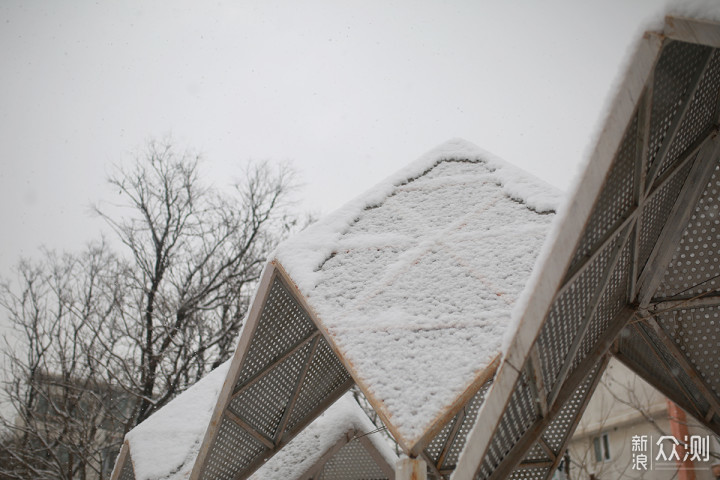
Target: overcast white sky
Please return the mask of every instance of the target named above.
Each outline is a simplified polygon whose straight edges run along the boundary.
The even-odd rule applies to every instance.
[[[209,180],[229,184],[249,159],[292,160],[305,186],[301,194],[305,208],[327,213],[436,145],[452,137],[463,137],[562,188],[566,188],[583,158],[627,49],[640,32],[642,20],[661,8],[659,0],[539,1],[232,1],[202,2],[181,0],[104,2],[3,0],[0,6],[0,222],[3,234],[0,252],[0,276],[7,276],[20,255],[35,255],[40,245],[61,249],[76,249],[99,234],[101,221],[90,215],[89,203],[114,196],[104,182],[109,171],[149,138],[171,134],[178,143],[202,151]]]

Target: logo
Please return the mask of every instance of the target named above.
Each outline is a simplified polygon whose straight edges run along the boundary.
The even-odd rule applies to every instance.
[[[635,435],[631,437],[632,460],[632,470],[676,470],[681,462],[693,462],[692,466],[683,464],[680,468],[697,470],[709,468],[707,466],[701,466],[697,464],[710,461],[710,437],[697,435],[687,436],[682,441],[671,435],[662,435],[655,442],[653,436],[643,435]]]

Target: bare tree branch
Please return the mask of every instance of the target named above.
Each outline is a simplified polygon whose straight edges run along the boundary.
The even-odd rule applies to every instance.
[[[15,289],[8,282],[0,286],[0,306],[11,320],[16,336],[6,338],[6,361],[11,375],[3,390],[17,417],[0,419],[0,478],[100,478],[109,459],[118,450],[121,436],[231,355],[234,342],[269,251],[298,223],[285,202],[293,188],[293,174],[287,167],[253,164],[230,193],[202,183],[199,157],[189,152],[177,152],[171,144],[151,141],[132,163],[118,167],[108,180],[119,200],[94,208],[114,233],[115,243],[123,248],[114,254],[105,240],[90,245],[79,254],[44,252],[41,262],[20,262]]]

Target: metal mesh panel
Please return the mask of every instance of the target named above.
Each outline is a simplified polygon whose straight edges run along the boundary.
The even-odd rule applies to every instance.
[[[317,477],[320,480],[384,480],[388,478],[364,446],[358,440],[353,440],[341,448],[324,466],[321,472]]]
[[[701,78],[696,95],[690,100],[689,94],[710,51],[708,47],[667,40],[656,65],[653,77],[653,95],[649,121],[648,156],[647,169],[658,167],[655,163],[663,161],[658,169],[661,174],[667,171],[712,125],[720,81],[720,59],[712,57],[708,74]],[[573,367],[593,349],[602,334],[628,301],[629,280],[633,254],[637,253],[640,269],[645,265],[656,243],[693,163],[689,162],[649,198],[638,224],[638,252],[633,252],[631,244],[625,247],[602,295],[597,309],[575,359]],[[618,236],[580,273],[566,290],[556,297],[540,332],[537,342],[546,387],[551,391],[591,301],[598,292],[599,284],[623,231]],[[592,255],[597,247],[624,218],[635,205],[635,170],[638,141],[638,120],[635,116],[628,126],[600,195],[581,238],[570,268],[573,273]],[[705,407],[689,379],[651,331],[640,325],[652,345],[658,345],[659,363],[655,353],[634,329],[625,329],[621,350],[627,357],[634,356],[653,374],[672,382],[661,365],[665,363],[701,408]],[[526,430],[530,426],[514,418],[523,408],[520,397],[525,381],[523,377],[513,391],[475,478],[487,478],[502,461],[517,440],[518,424]],[[542,437],[551,449],[559,453],[568,438],[600,372],[597,364],[545,430]],[[695,340],[704,342],[696,355],[708,357],[720,344],[705,328],[689,321],[688,328],[694,328]],[[552,474],[548,467],[524,465],[528,468],[516,468],[509,478],[524,479],[545,478]],[[526,457],[526,461],[538,462],[548,458],[536,443]],[[705,231],[705,248],[717,247],[717,237],[709,238]],[[686,120],[677,125],[677,113],[687,105]],[[679,127],[671,145],[668,134],[672,125]],[[711,283],[707,265],[702,281]],[[666,149],[668,153],[664,159],[657,158],[659,152]],[[711,207],[711,214],[713,219],[720,218]],[[526,411],[535,413],[532,405]],[[707,232],[712,227],[706,223]]]
[[[491,441],[486,454],[475,478],[479,480],[487,478],[500,463],[515,444],[530,427],[536,418],[536,408],[532,390],[529,386],[529,379],[523,371],[520,377],[511,397],[507,407],[504,411],[501,421]]]
[[[567,437],[573,433],[571,428],[578,415],[582,414],[581,408],[587,396],[592,394],[591,387],[596,376],[600,374],[600,363],[595,365],[569,399],[565,403],[551,423],[546,428],[542,436],[546,443],[556,455],[560,455],[560,450]]]
[[[241,384],[256,374],[316,329],[308,315],[297,302],[277,277],[272,285],[249,349],[244,361],[238,380],[237,385]]]
[[[649,155],[648,168],[651,167],[666,135],[674,117],[687,95],[692,82],[702,64],[709,47],[677,41],[671,41],[665,45],[654,72],[653,97],[653,103],[651,112],[649,146]]]
[[[130,456],[131,455],[127,455],[125,459],[124,463],[120,472],[119,480],[135,480],[132,462]]]
[[[528,451],[524,458],[523,462],[528,462],[549,461],[550,459],[545,450],[537,441]]]
[[[429,443],[424,452],[431,461],[436,464],[446,444],[450,434],[458,420],[459,413],[448,422]]]
[[[639,265],[644,266],[664,226],[668,216],[673,206],[693,163],[688,161],[688,164],[675,174],[672,179],[668,182],[649,199],[643,210],[641,221],[640,239],[638,255]]]
[[[567,400],[551,423],[545,428],[542,438],[548,446],[557,456],[568,438],[573,432],[577,419],[583,412],[582,408],[588,396],[592,394],[592,386],[597,376],[601,374],[600,370],[601,360],[590,370],[584,380],[573,393],[569,400]],[[548,466],[529,467],[529,463],[550,460],[539,443],[535,443],[525,456],[522,463],[515,468],[509,478],[526,479],[545,478],[552,473]]]
[[[512,472],[508,478],[512,480],[545,480],[549,472],[549,467],[540,468],[519,468]]]
[[[703,308],[666,312],[656,316],[659,323],[686,357],[693,365],[716,395],[720,394],[720,360],[716,354],[720,349],[720,313],[717,309]]]
[[[311,345],[307,344],[267,374],[253,384],[230,402],[229,409],[257,430],[269,438],[273,438],[281,420],[285,409],[295,390],[297,381],[306,362]]]
[[[557,456],[568,438],[572,433],[577,419],[583,413],[582,408],[587,397],[592,394],[593,383],[601,372],[600,366],[604,361],[600,361],[590,370],[582,382],[565,403],[551,423],[545,428],[541,438]],[[533,468],[526,464],[535,461],[549,460],[543,449],[536,442],[525,456],[522,464],[517,466],[509,478],[544,478],[551,473],[550,468],[546,466]],[[499,428],[491,443],[490,448],[475,478],[483,479],[488,477],[500,462],[493,460],[494,464],[488,461],[492,448],[496,443],[500,430]],[[503,417],[503,423],[511,408],[515,396],[514,393],[510,404]],[[517,438],[509,445],[510,449],[518,439]]]
[[[541,360],[545,384],[550,392],[553,387],[565,358],[580,327],[589,304],[615,249],[621,240],[622,235],[618,235],[585,269],[569,288],[558,298],[554,302],[551,310],[538,338],[539,353]]]
[[[454,469],[456,465],[458,458],[465,444],[467,437],[475,422],[479,410],[485,398],[487,391],[492,383],[490,380],[471,398],[464,408],[465,415],[457,431],[452,443],[449,447],[443,463],[439,466],[441,470],[450,469]],[[440,449],[444,446],[447,440],[448,433],[443,433],[445,428],[432,440],[431,445],[440,438],[441,442]],[[438,450],[437,453],[429,455],[432,460],[437,462],[441,450]],[[446,427],[452,427],[457,419],[457,415]]]
[[[620,350],[623,355],[646,371],[652,378],[647,380],[664,386],[669,391],[678,391],[678,386],[669,375],[668,369],[691,396],[690,400],[702,412],[707,412],[708,405],[693,385],[691,380],[670,354],[662,347],[652,329],[641,324],[637,324],[649,337],[654,347],[653,349],[641,338],[639,334],[631,329],[626,328],[621,336]],[[689,403],[673,399],[689,411],[693,410],[688,408]],[[667,365],[667,371],[664,367],[663,362]]]
[[[283,440],[295,433],[313,415],[319,413],[318,406],[338,397],[343,390],[339,386],[349,386],[350,377],[322,336],[317,336],[317,345],[311,358],[312,345],[311,336],[317,329],[307,314],[280,279],[276,277],[272,284],[235,386],[238,392],[228,405],[228,411],[235,414],[252,428],[269,439],[278,439],[279,427],[297,389],[303,371],[307,366],[307,372],[290,416]],[[205,472],[207,479],[233,479],[261,459],[272,455],[272,451],[227,417],[223,417],[221,425],[208,455]]]
[[[238,472],[245,468],[264,451],[264,446],[257,441],[249,434],[229,419],[224,417],[221,422],[215,441],[206,461],[203,478],[215,480],[234,480]]]
[[[672,260],[665,273],[664,279],[655,295],[660,298],[683,294],[689,296],[720,290],[720,257],[718,253],[720,249],[720,165],[716,165],[715,170],[698,203],[688,225],[685,230]]]
[[[577,355],[573,361],[572,372],[579,363],[594,349],[600,336],[606,331],[612,321],[619,313],[628,300],[628,296],[631,259],[631,250],[632,244],[628,242],[623,251],[603,293],[595,314],[584,337]]]
[[[716,116],[715,111],[720,89],[720,50],[714,50],[706,71],[693,98],[690,106],[672,144],[671,144],[667,154],[663,161],[659,172],[660,176],[681,157],[683,153],[697,141],[714,124]]]
[[[623,329],[619,336],[619,350],[623,357],[625,357],[632,363],[637,365],[643,369],[654,379],[656,384],[660,384],[666,389],[676,390],[677,387],[659,361],[651,349],[636,331],[634,326],[628,326]]]
[[[347,383],[351,378],[325,339],[321,337],[311,361],[310,365],[286,429],[292,431],[308,417],[322,402],[331,397],[335,398],[346,389]]]
[[[590,255],[596,245],[602,241],[607,234],[617,223],[623,219],[635,203],[634,192],[636,149],[638,132],[637,113],[629,125],[609,173],[604,187],[601,192],[582,237],[571,265],[571,271]]]

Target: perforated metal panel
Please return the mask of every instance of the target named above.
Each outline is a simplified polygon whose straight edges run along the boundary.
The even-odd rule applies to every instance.
[[[462,422],[462,416],[465,415],[465,409],[462,409],[452,420],[447,423],[429,443],[424,451],[427,457],[436,465],[446,446],[452,432],[455,428],[458,421]]]
[[[716,308],[698,308],[696,309],[682,309],[663,313],[656,316],[659,324],[678,346],[681,352],[685,355],[716,395],[720,394],[720,359],[718,355],[720,351],[720,311]]]
[[[317,329],[307,314],[283,284],[277,277],[273,282],[250,346],[236,384],[240,386],[259,372],[269,364]]]
[[[692,83],[709,51],[709,47],[682,42],[674,41],[666,43],[654,72],[653,100],[650,127],[648,168],[652,167],[657,155],[678,111],[687,95]]]
[[[643,210],[640,223],[641,229],[638,257],[640,266],[644,266],[649,258],[651,252],[657,241],[675,202],[678,194],[687,177],[691,167],[689,163],[674,175],[672,179],[656,192],[652,197],[648,199],[647,204]]]
[[[604,369],[607,361],[601,360],[588,371],[587,375],[542,431],[541,439],[553,453],[554,458],[560,457],[568,439],[574,430],[578,419],[582,414],[589,398],[592,394],[595,386]],[[552,474],[551,467],[553,461],[545,450],[536,441],[524,454],[523,460],[509,473],[509,478],[529,479],[546,479]],[[494,466],[488,464],[484,461],[474,479],[478,480],[488,478],[494,473]],[[535,416],[531,425],[540,424],[544,420],[539,416]],[[505,412],[514,410],[511,404]],[[513,441],[518,442],[519,437]],[[499,460],[495,466],[500,465]]]
[[[605,286],[601,284],[604,273],[611,262],[614,250],[618,248],[623,239],[623,235],[617,235],[613,241],[603,249],[578,277],[575,281],[555,302],[538,339],[539,351],[545,383],[549,389],[555,385],[558,374],[570,350],[572,343],[582,326],[591,301],[596,291]]]
[[[574,270],[580,263],[584,262],[609,233],[617,226],[618,221],[623,220],[635,205],[634,193],[637,181],[635,173],[635,168],[637,156],[638,130],[638,115],[636,114],[626,132],[614,163],[610,171],[607,182],[607,187],[603,189],[579,244],[574,258],[571,264],[570,271]]]
[[[476,479],[484,479],[488,477],[506,456],[515,443],[523,436],[533,423],[536,418],[536,401],[529,383],[530,379],[523,373],[514,390],[509,404],[504,413],[497,431],[493,438],[488,451],[481,466]]]
[[[720,290],[720,257],[718,253],[720,249],[720,165],[717,165],[710,181],[707,185],[686,229],[655,297],[669,298],[681,295],[687,298]]]
[[[715,124],[717,116],[716,106],[720,89],[720,53],[715,49],[705,71],[686,114],[671,145],[659,171],[660,176],[681,157],[694,144],[707,133],[710,128]]]
[[[119,476],[119,480],[135,480],[135,477],[133,469],[132,462],[129,455],[127,455],[121,467],[121,471]]]
[[[551,460],[544,448],[536,441],[527,453],[522,463],[531,463],[546,462]]]
[[[259,381],[254,383],[231,401],[229,407],[234,414],[243,419],[258,431],[270,438],[274,437],[286,407],[295,392],[297,379],[308,361],[311,345],[307,344],[285,360]]]
[[[322,470],[316,477],[319,480],[385,480],[389,478],[382,470],[374,459],[361,442],[356,439],[351,441],[341,448],[324,466]]]
[[[544,480],[548,476],[550,469],[547,467],[543,468],[519,468],[512,472],[512,474],[508,477],[512,480]]]
[[[321,339],[310,365],[288,424],[288,430],[294,430],[303,423],[316,407],[327,399],[336,397],[343,393],[348,388],[348,384],[352,379],[325,340]]]
[[[684,389],[691,394],[693,404],[697,406],[702,413],[708,410],[708,404],[702,395],[693,384],[689,374],[679,365],[673,355],[668,352],[666,348],[662,347],[662,343],[651,328],[643,324],[638,324],[638,328],[643,330],[648,339],[650,344],[657,353],[662,363],[667,367],[665,370],[678,379]]]
[[[340,396],[353,383],[351,378],[326,341],[318,332],[313,322],[280,278],[276,276],[273,281],[235,385],[234,391],[208,455],[203,478],[228,480],[245,477],[289,440],[332,401]]]
[[[561,286],[548,306],[535,342],[536,356],[526,354],[525,365],[515,366],[515,372],[523,372],[514,387],[475,473],[475,479],[496,478],[498,472],[515,479],[550,478],[553,456],[534,439],[537,429],[542,429],[541,439],[556,459],[561,454],[593,389],[599,371],[591,372],[549,425],[544,424],[533,394],[527,402],[523,396],[532,390],[552,392],[546,398],[551,410],[556,392],[568,389],[563,382],[579,378],[580,371],[611,345],[614,335],[627,321],[641,290],[643,302],[647,302],[649,289],[657,289],[658,275],[666,274],[654,297],[654,304],[638,313],[633,325],[623,329],[616,344],[619,357],[652,383],[676,396],[679,403],[712,428],[718,419],[709,405],[720,400],[720,359],[720,319],[715,296],[720,297],[720,167],[716,162],[712,179],[703,178],[711,160],[702,146],[712,141],[711,131],[718,125],[718,98],[720,94],[720,53],[709,47],[666,39],[644,93],[636,92],[637,104],[617,148],[602,186],[586,219]],[[696,209],[678,246],[672,244],[678,236],[674,218],[683,227],[687,223],[687,202]],[[529,365],[540,371],[543,381],[534,389],[527,388]],[[706,188],[698,204],[692,190],[701,177]],[[676,253],[667,271],[655,268],[669,257],[669,247]],[[708,294],[701,306],[682,306],[681,301],[693,301]],[[659,327],[643,320],[641,316],[655,314]],[[509,473],[508,469],[522,455],[522,466]],[[694,372],[684,369],[681,356],[686,357]],[[715,399],[707,398],[702,382],[711,390]],[[539,357],[539,367],[530,362]]]
[[[583,404],[588,397],[592,395],[592,386],[598,376],[602,374],[601,368],[601,364],[597,364],[587,375],[585,379],[575,391],[568,401],[566,401],[555,418],[543,432],[542,438],[555,455],[559,456],[563,453],[561,450],[564,443],[573,432],[574,428],[574,423],[582,413],[583,409]]]
[[[553,460],[549,457],[547,452],[537,443],[528,451],[523,460],[513,471],[509,477],[515,479],[548,479],[552,474],[551,466],[555,458],[562,456],[564,446],[574,430],[578,419],[582,414],[589,398],[592,394],[594,386],[602,373],[604,362],[600,362],[592,368],[584,380],[565,403],[549,425],[545,427],[541,439],[553,454]]]
[[[672,392],[677,393],[672,399],[693,415],[700,415],[699,411],[693,405],[690,395],[685,393],[687,383],[670,375],[660,356],[655,352],[653,348],[641,334],[636,324],[625,328],[620,336],[619,349],[619,358],[631,368],[645,378],[654,378],[653,384],[665,393]]]
[[[624,247],[613,273],[605,287],[595,314],[592,319],[577,354],[573,360],[572,371],[589,355],[602,335],[609,327],[612,320],[619,314],[621,310],[629,301],[629,284],[631,272],[631,261],[632,245],[628,242]]]
[[[204,471],[204,477],[209,479],[228,480],[233,479],[265,451],[264,445],[254,438],[245,430],[227,418],[223,418]]]
[[[484,397],[491,384],[489,381],[472,399],[465,407],[465,416],[452,443],[449,447],[447,455],[441,466],[442,469],[450,469],[454,467],[461,452],[471,428],[477,416],[477,413],[484,400]]]
[[[441,430],[430,442],[424,451],[426,456],[443,475],[443,478],[448,478],[450,473],[454,470],[458,458],[465,444],[468,435],[477,417],[478,411],[484,400],[485,395],[492,383],[491,379],[480,388],[478,392],[472,397],[455,417],[444,426]]]

